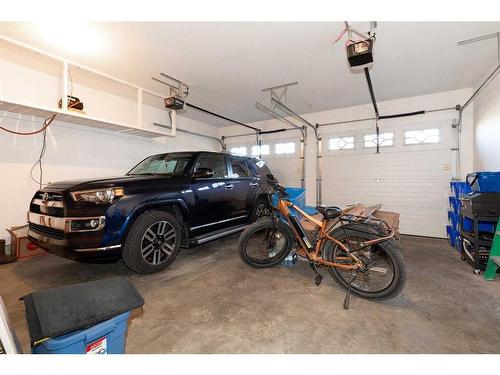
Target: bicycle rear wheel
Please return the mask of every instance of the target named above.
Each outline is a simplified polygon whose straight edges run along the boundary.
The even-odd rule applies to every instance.
[[[393,239],[374,245],[358,249],[360,243],[380,237],[376,230],[369,226],[358,224],[347,224],[344,231],[341,227],[333,231],[330,235],[349,247],[354,255],[365,263],[365,270],[359,271],[345,270],[333,267],[328,267],[328,271],[337,283],[344,288],[347,288],[349,279],[352,275],[351,288],[352,292],[362,297],[373,299],[388,299],[397,296],[403,288],[406,280],[406,267],[397,242]],[[343,264],[353,264],[352,259],[343,259],[347,256],[342,248],[331,241],[327,241],[323,247],[322,253],[327,261]]]
[[[293,246],[294,240],[293,234],[288,225],[279,220],[274,227],[272,218],[263,218],[248,226],[241,235],[238,244],[239,253],[243,261],[253,267],[260,268],[271,267],[283,261],[290,252]]]

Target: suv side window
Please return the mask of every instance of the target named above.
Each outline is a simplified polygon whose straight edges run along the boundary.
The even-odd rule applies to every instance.
[[[247,165],[250,171],[251,176],[254,177],[260,177],[259,171],[258,170],[256,166],[252,160],[247,160]]]
[[[208,168],[214,171],[213,178],[224,178],[228,176],[226,162],[224,156],[220,155],[202,155],[197,161],[194,168],[194,172],[200,168]]]
[[[244,160],[238,159],[230,158],[230,160],[232,168],[232,172],[233,176],[231,177],[249,177],[250,175],[250,171],[249,173],[248,167]]]

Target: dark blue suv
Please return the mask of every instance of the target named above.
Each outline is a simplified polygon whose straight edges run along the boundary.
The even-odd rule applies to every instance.
[[[164,269],[175,260],[181,246],[188,247],[204,243],[242,230],[250,222],[261,216],[269,215],[267,196],[267,176],[270,172],[264,161],[254,158],[234,156],[225,153],[205,152],[177,152],[150,156],[142,161],[124,176],[108,178],[77,180],[52,183],[36,193],[31,201],[28,215],[29,229],[29,239],[48,251],[74,259],[89,258],[117,259],[121,256],[128,267],[137,272],[152,273]]]

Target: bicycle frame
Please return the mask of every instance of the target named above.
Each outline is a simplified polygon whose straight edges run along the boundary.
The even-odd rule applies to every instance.
[[[290,202],[281,198],[278,194],[278,204],[276,209],[285,217],[301,247],[310,261],[314,263],[337,268],[349,270],[353,270],[365,267],[362,261],[353,254],[349,248],[335,238],[328,234],[329,229],[332,229],[338,220],[342,224],[342,216],[346,213],[343,211],[338,219],[330,220],[324,219],[318,220]],[[297,211],[311,222],[317,227],[319,227],[319,238],[313,246],[313,250],[309,250],[301,236],[297,231],[293,224],[289,207]],[[322,258],[321,249],[326,240],[329,240],[341,247],[348,255],[348,257],[337,257],[338,260],[342,260],[353,259],[355,263],[350,265],[346,264],[331,262]],[[389,233],[385,236],[361,243],[357,250],[386,241],[394,237],[394,230],[389,229]],[[304,230],[298,219],[297,224]],[[389,228],[388,224],[385,225]]]

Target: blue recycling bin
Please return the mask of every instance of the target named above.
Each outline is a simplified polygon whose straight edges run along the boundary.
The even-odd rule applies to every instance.
[[[474,172],[468,174],[466,180],[470,185],[473,192],[479,192],[483,193],[488,192],[500,192],[500,171],[496,171],[494,172]]]
[[[131,312],[126,312],[106,321],[100,323],[86,329],[76,331],[43,341],[32,348],[32,354],[125,354],[125,343],[129,316]]]
[[[478,231],[481,232],[494,233],[495,231],[495,227],[496,227],[495,223],[489,222],[484,222],[482,221],[478,223]],[[463,230],[467,232],[474,232],[474,224],[473,220],[467,217],[464,217],[462,223],[462,230]]]
[[[453,196],[458,199],[472,191],[470,186],[468,182],[462,181],[451,181],[450,184],[450,188]]]
[[[449,196],[448,198],[449,202],[449,205],[453,212],[457,215],[459,215],[461,204],[460,205],[460,200],[453,196]]]
[[[129,317],[131,311],[144,305],[144,300],[134,286],[126,278],[116,277],[108,279],[98,280],[36,291],[22,297],[25,307],[33,354],[120,354],[125,353],[125,343]]]
[[[287,199],[288,200],[299,208],[304,209],[305,207],[305,189],[301,188],[285,187],[285,192],[289,195]],[[272,205],[276,207],[278,202],[278,198],[276,194],[273,194],[271,201]],[[299,214],[294,209],[290,207],[290,212],[294,215]]]
[[[456,236],[457,238],[456,232],[452,226],[448,225],[446,227],[447,236],[451,247],[455,247],[456,241]]]

